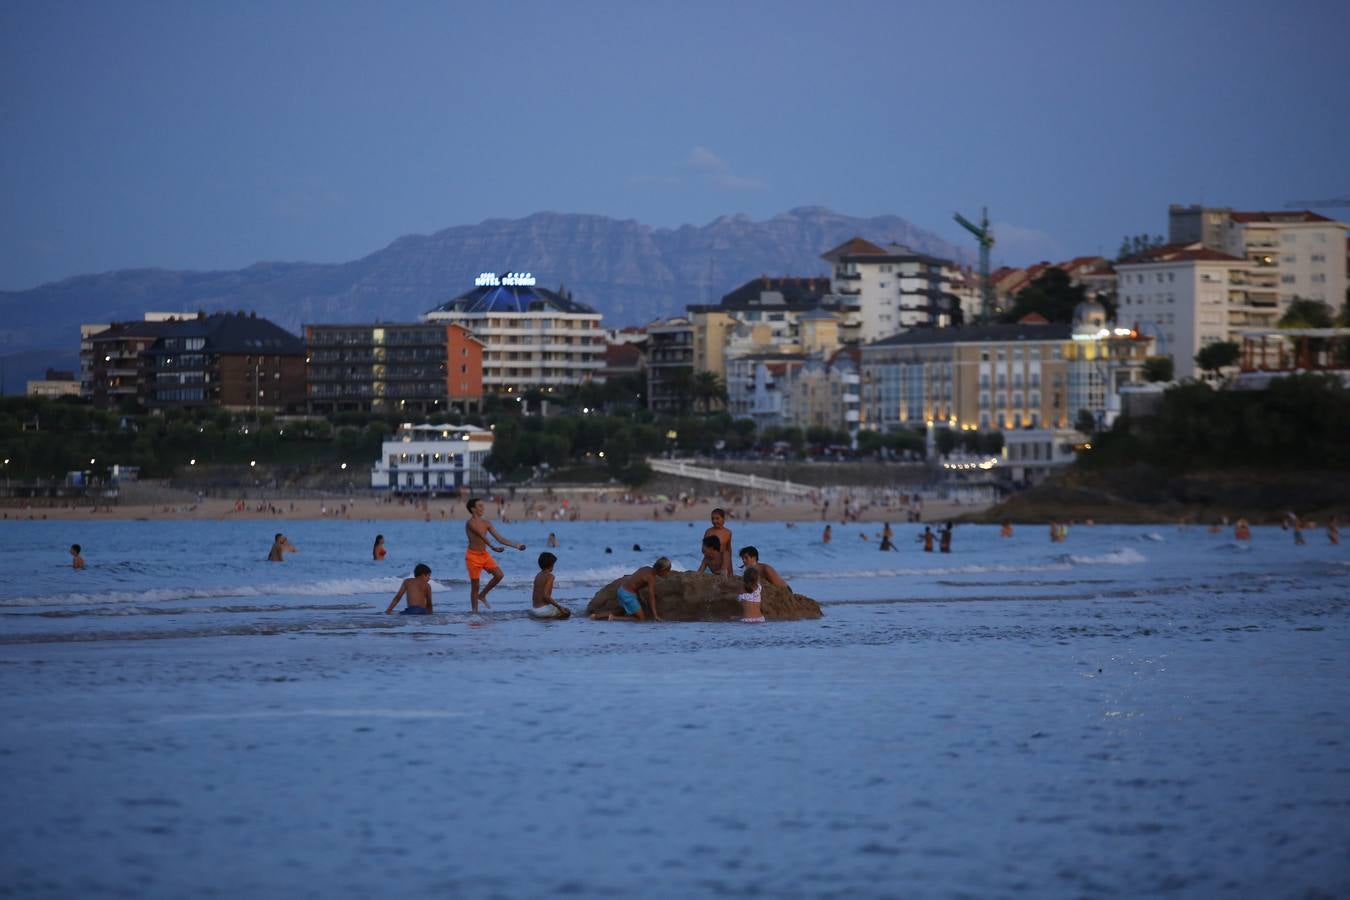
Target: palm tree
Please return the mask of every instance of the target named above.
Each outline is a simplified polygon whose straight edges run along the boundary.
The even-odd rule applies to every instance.
[[[720,377],[716,373],[708,371],[701,371],[696,374],[693,380],[692,391],[694,398],[705,413],[713,410],[714,404],[724,409],[727,402],[727,393],[725,385]]]

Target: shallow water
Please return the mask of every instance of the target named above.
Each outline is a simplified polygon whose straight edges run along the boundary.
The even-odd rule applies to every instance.
[[[1350,640],[1350,553],[1312,532],[1303,548],[1278,529],[1258,529],[1250,546],[1192,527],[1076,527],[1062,546],[1030,527],[1005,540],[993,528],[958,526],[952,555],[919,553],[913,526],[897,526],[898,553],[879,553],[875,526],[839,525],[825,547],[817,524],[733,523],[737,548],[751,542],[802,592],[822,600],[824,620],[763,625],[539,623],[524,618],[536,552],[557,531],[559,599],[580,608],[600,585],[664,552],[693,569],[702,528],[675,522],[503,524],[500,530],[531,549],[498,555],[508,575],[485,616],[468,615],[460,523],[290,521],[282,526],[301,550],[281,565],[262,562],[276,525],[259,522],[0,523],[0,775],[0,896],[804,896],[1345,896],[1350,894]],[[439,614],[424,619],[381,615],[398,582],[418,560],[433,566]],[[82,542],[90,569],[71,572],[64,547]],[[374,532],[386,534],[390,559],[368,560]]]

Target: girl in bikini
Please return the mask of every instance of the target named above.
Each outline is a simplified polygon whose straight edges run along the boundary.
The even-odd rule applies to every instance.
[[[761,623],[765,622],[761,609],[761,596],[762,586],[760,582],[758,569],[748,566],[744,571],[743,578],[743,585],[745,592],[738,595],[742,610],[742,617],[740,621],[744,623]]]

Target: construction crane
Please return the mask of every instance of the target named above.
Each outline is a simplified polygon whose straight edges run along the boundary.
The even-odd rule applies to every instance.
[[[958,213],[953,214],[955,221],[976,237],[979,247],[980,286],[981,290],[981,319],[988,322],[994,314],[994,305],[993,288],[990,277],[990,249],[994,243],[986,208],[982,208],[981,224],[977,226]]]
[[[1336,198],[1312,201],[1295,201],[1284,204],[1286,209],[1340,208],[1350,208],[1350,193]]]

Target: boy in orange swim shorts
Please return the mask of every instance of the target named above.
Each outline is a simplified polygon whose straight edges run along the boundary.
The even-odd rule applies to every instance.
[[[512,542],[497,532],[491,522],[484,517],[484,502],[478,498],[471,498],[466,505],[471,516],[466,525],[468,544],[465,559],[471,586],[471,610],[477,613],[480,600],[485,608],[491,608],[486,599],[487,594],[503,579],[503,573],[495,560],[487,551],[488,547],[498,552],[504,552],[504,546],[491,545],[489,535],[502,543],[523,552],[527,546]],[[488,584],[480,590],[479,582],[482,571],[490,573],[492,577]]]

